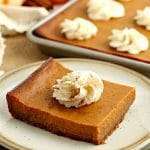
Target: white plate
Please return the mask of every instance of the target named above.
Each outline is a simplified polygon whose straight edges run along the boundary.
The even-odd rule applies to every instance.
[[[29,65],[7,74],[1,78],[0,83],[0,143],[5,146],[12,149],[24,149],[47,150],[53,149],[56,150],[74,150],[78,149],[87,150],[96,150],[126,149],[138,149],[149,143],[150,137],[150,80],[142,75],[130,70],[120,66],[100,61],[89,60],[85,59],[59,59],[65,66],[71,69],[76,70],[80,70],[85,69],[92,70],[99,74],[103,79],[124,84],[136,87],[137,95],[136,99],[134,103],[130,108],[123,121],[120,125],[118,129],[106,140],[106,144],[100,145],[95,145],[88,143],[74,140],[53,134],[38,128],[31,126],[13,118],[11,116],[8,111],[6,100],[6,93],[23,80],[41,64],[41,62]]]

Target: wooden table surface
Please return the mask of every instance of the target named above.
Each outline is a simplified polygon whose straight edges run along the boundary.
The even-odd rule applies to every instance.
[[[4,60],[2,66],[0,68],[1,69],[5,71],[9,71],[9,70],[17,68],[30,63],[36,62],[42,60],[44,60],[48,58],[49,57],[45,55],[40,51],[40,47],[37,44],[33,43],[27,39],[25,35],[23,33],[22,35],[18,35],[6,38],[6,47],[5,51]]]

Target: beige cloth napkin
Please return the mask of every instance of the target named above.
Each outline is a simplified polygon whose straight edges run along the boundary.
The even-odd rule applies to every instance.
[[[3,57],[5,49],[6,45],[5,47],[4,38],[1,36],[12,35],[10,36],[17,34],[17,33],[21,33],[25,32],[33,25],[38,21],[49,14],[49,12],[44,8],[37,7],[33,8],[34,7],[15,6],[10,6],[0,5],[0,67],[1,67],[3,59]],[[0,70],[0,77],[4,72]]]
[[[5,35],[11,35],[17,33],[15,32],[22,33],[26,31],[34,24],[39,20],[44,17],[48,15],[49,12],[44,8],[34,7],[33,9],[33,7],[15,6],[10,6],[0,5],[0,24],[2,27],[2,34]]]

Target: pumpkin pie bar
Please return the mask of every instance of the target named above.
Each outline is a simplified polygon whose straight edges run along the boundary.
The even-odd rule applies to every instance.
[[[31,74],[28,78],[15,88],[11,91],[7,93],[7,99],[9,111],[14,118],[21,120],[32,125],[36,126],[54,133],[75,139],[90,142],[95,144],[99,144],[104,143],[105,139],[117,128],[119,124],[123,119],[130,106],[133,102],[135,98],[135,88],[131,87],[114,83],[107,81],[103,81],[104,85],[104,90],[100,98],[97,102],[78,108],[70,107],[72,108],[67,108],[56,101],[52,97],[52,86],[56,83],[56,79],[58,79],[65,75],[71,71],[58,62],[51,58],[41,65],[41,67]]]

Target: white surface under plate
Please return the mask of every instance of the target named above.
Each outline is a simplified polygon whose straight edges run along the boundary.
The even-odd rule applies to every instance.
[[[124,84],[135,87],[137,92],[136,100],[130,108],[125,117],[125,118],[117,130],[115,130],[111,136],[110,135],[106,141],[106,144],[100,145],[93,145],[93,144],[80,141],[73,140],[65,137],[59,136],[35,127],[29,125],[13,118],[11,116],[8,111],[6,99],[5,97],[7,92],[10,90],[23,80],[41,64],[41,62],[29,65],[9,73],[4,76],[0,79],[0,144],[9,148],[14,149],[21,149],[48,150],[52,149],[57,150],[80,150],[78,149],[87,150],[92,150],[131,149],[139,149],[150,142],[149,140],[150,138],[150,80],[143,76],[133,71],[120,66],[104,62],[85,59],[59,59],[65,66],[71,69],[76,70],[90,70],[94,71],[100,75],[103,79],[115,82]]]

